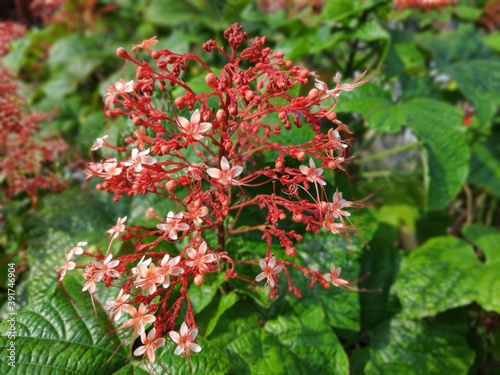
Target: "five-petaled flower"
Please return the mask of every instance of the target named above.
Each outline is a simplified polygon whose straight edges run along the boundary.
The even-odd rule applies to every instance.
[[[130,298],[130,294],[124,293],[124,289],[121,289],[118,295],[115,300],[110,300],[106,301],[106,305],[109,306],[109,310],[110,314],[114,319],[115,321],[121,318],[122,310],[123,310],[126,305],[127,307],[126,301]]]
[[[230,164],[227,159],[223,156],[220,162],[221,169],[215,168],[208,168],[206,172],[219,183],[225,186],[232,185],[239,185],[240,183],[234,179],[241,174],[243,170],[243,166],[235,166],[231,168]]]
[[[140,152],[136,147],[132,151],[130,159],[121,163],[124,164],[122,165],[131,167],[137,172],[141,172],[143,169],[143,165],[151,165],[156,163],[156,161],[153,157],[149,156],[150,149],[145,150]]]
[[[166,223],[158,224],[157,228],[166,232],[168,232],[168,237],[174,241],[178,239],[177,231],[184,231],[189,229],[189,225],[180,221],[183,219],[183,214],[184,213],[180,212],[174,215],[174,214],[171,210],[166,217]]]
[[[180,261],[180,256],[175,257],[169,260],[169,256],[167,253],[163,258],[158,267],[158,273],[164,277],[164,281],[162,281],[163,288],[167,288],[170,284],[170,276],[177,276],[184,273],[184,269],[177,265]]]
[[[127,216],[118,219],[117,224],[107,231],[108,235],[109,233],[112,239],[116,239],[119,235],[119,233],[125,230],[125,226],[124,223],[127,219]]]
[[[194,342],[198,333],[198,329],[194,328],[189,329],[186,323],[183,322],[180,329],[179,333],[172,331],[169,332],[169,335],[172,340],[177,346],[174,352],[175,355],[178,355],[185,354],[188,358],[191,352],[200,352],[202,348]]]
[[[217,259],[214,254],[206,254],[207,249],[207,245],[204,240],[200,245],[196,251],[193,247],[189,247],[186,251],[190,259],[185,264],[190,267],[198,268],[199,272],[202,273],[206,272],[208,270],[209,264],[215,262]]]
[[[118,278],[120,274],[115,268],[119,264],[119,260],[112,260],[112,254],[109,254],[102,263],[97,261],[93,261],[94,266],[96,270],[95,273],[95,281],[99,282],[106,276],[113,278]]]
[[[156,349],[164,345],[165,341],[165,338],[156,338],[156,328],[152,328],[150,332],[146,335],[144,331],[141,335],[141,341],[144,345],[141,346],[136,349],[133,354],[136,356],[140,356],[146,353],[148,357],[149,362],[152,363],[155,361],[155,349]]]
[[[267,284],[270,288],[274,288],[276,284],[277,274],[283,269],[282,265],[276,265],[276,259],[273,255],[266,263],[266,259],[260,259],[259,263],[261,268],[263,272],[262,272],[256,276],[255,280],[258,282],[262,281],[265,278],[267,278]]]
[[[182,133],[183,133],[195,140],[201,140],[203,137],[202,133],[205,133],[212,128],[212,124],[208,122],[204,122],[200,123],[201,117],[200,110],[196,109],[191,116],[190,121],[183,117],[177,117],[177,123]]]
[[[153,314],[148,314],[148,309],[142,302],[137,310],[134,306],[129,305],[125,305],[122,309],[133,317],[124,322],[122,328],[124,329],[134,327],[134,332],[136,332],[140,335],[144,333],[145,329],[145,324],[152,323],[157,319]]]
[[[114,101],[117,95],[121,95],[132,92],[134,90],[133,86],[134,82],[133,80],[126,82],[122,79],[117,82],[109,87],[106,92],[104,96],[104,100],[106,108],[112,109]]]
[[[299,166],[300,171],[306,176],[308,181],[315,183],[318,183],[322,185],[326,185],[326,183],[321,177],[322,172],[323,174],[323,169],[321,168],[316,168],[315,164],[312,158],[309,162],[310,167],[309,167],[302,165]]]
[[[340,277],[341,268],[335,268],[334,264],[332,263],[330,267],[330,273],[328,273],[324,275],[324,279],[328,281],[331,281],[334,286],[339,287],[343,287],[348,285],[349,283],[348,281],[340,278],[339,275]]]

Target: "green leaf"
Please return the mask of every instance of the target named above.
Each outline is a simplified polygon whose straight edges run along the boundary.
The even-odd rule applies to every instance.
[[[230,368],[230,364],[228,359],[221,347],[216,343],[211,342],[198,337],[196,341],[202,348],[201,353],[193,353],[190,358],[189,362],[183,357],[173,354],[176,345],[167,339],[165,346],[159,349],[157,353],[157,358],[153,366],[153,374],[162,374],[166,373],[170,375],[198,374],[217,375],[224,375],[228,373]],[[149,363],[141,366],[140,370],[133,374],[146,375],[151,374]]]
[[[400,105],[394,104],[390,98],[389,93],[378,85],[371,83],[367,83],[350,92],[346,92],[341,94],[339,101],[335,109],[338,112],[356,112],[362,114],[369,128],[380,131],[397,132],[406,121],[406,116]]]
[[[426,151],[426,162],[428,174],[427,189],[428,193],[427,202],[427,208],[431,210],[443,208],[453,200],[460,190],[467,176],[470,152],[465,139],[465,130],[461,123],[461,115],[458,109],[440,101],[428,99],[413,99],[403,104],[407,115],[408,125],[411,129],[423,143]]]
[[[394,296],[390,294],[390,289],[396,279],[400,261],[400,255],[398,250],[394,245],[396,241],[398,233],[398,226],[394,227],[385,224],[381,224],[370,243],[369,247],[364,252],[362,258],[362,274],[369,274],[360,286],[373,292],[361,293],[359,296],[361,308],[360,316],[363,327],[371,328],[386,320],[393,314],[398,311],[398,305]]]
[[[494,131],[485,141],[476,143],[472,148],[472,155],[470,163],[470,173],[468,178],[468,182],[475,185],[486,189],[491,194],[500,199],[500,150],[498,147],[500,140],[500,132]]]
[[[466,374],[474,359],[474,352],[469,349],[466,338],[467,326],[466,319],[451,312],[432,320],[409,320],[399,316],[383,323],[374,330],[369,348],[370,358],[364,370],[365,375],[381,374],[386,375],[415,375]]]
[[[484,252],[486,256],[486,264],[490,264],[500,262],[500,230],[481,224],[472,224],[463,229],[463,233],[467,240],[471,242]]]
[[[15,361],[16,367],[9,367],[5,361],[0,362],[0,373],[5,374],[66,374],[70,373],[79,374],[109,374],[119,369],[128,360],[125,351],[121,348],[117,350],[119,339],[112,330],[105,314],[97,302],[97,321],[94,316],[92,304],[88,294],[83,298],[69,299],[67,295],[61,288],[57,288],[51,296],[39,301],[36,305],[29,305],[16,315]],[[75,297],[81,294],[81,285],[70,277],[65,284],[65,288],[68,294]],[[7,336],[0,336],[0,354],[3,359],[7,358],[10,342]],[[10,322],[3,322],[0,326],[2,333],[7,331]]]
[[[215,315],[210,320],[205,333],[205,337],[207,337],[212,333],[218,322],[223,313],[233,306],[239,299],[238,293],[232,292],[222,296],[219,302]]]
[[[454,64],[446,65],[442,67],[442,71],[450,75],[456,82],[459,88],[469,103],[475,110],[474,115],[478,120],[480,129],[486,134],[489,130],[500,101],[500,62],[497,57],[490,59],[474,59],[458,62]]]
[[[402,261],[399,275],[396,283],[398,296],[401,300],[405,314],[411,318],[431,316],[451,308],[466,305],[475,299],[477,287],[473,280],[479,270],[480,264],[469,245],[463,241],[452,237],[441,237],[431,239],[419,248],[411,252],[409,256]]]
[[[321,309],[317,307],[308,308],[301,316],[279,316],[274,320],[267,321],[262,328],[258,326],[249,327],[239,334],[235,335],[233,340],[229,343],[227,350],[238,356],[252,374],[304,374],[323,373],[348,374],[348,363],[346,355],[336,336],[326,323]]]

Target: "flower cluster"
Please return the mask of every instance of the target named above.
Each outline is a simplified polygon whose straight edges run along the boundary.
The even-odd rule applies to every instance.
[[[26,28],[23,24],[17,23],[10,21],[2,21],[0,24],[0,56],[6,55],[9,51],[9,44],[11,40],[25,36],[26,32]]]
[[[49,118],[47,115],[38,113],[29,113],[24,104],[24,100],[18,93],[18,87],[13,73],[8,69],[0,66],[0,179],[2,186],[0,193],[0,202],[9,199],[18,193],[25,192],[30,198],[34,206],[37,201],[37,194],[40,189],[57,190],[64,187],[64,182],[55,171],[55,164],[67,147],[66,143],[57,135],[50,137],[39,137],[37,133],[41,123]]]
[[[422,8],[426,10],[433,8],[440,7],[444,7],[456,4],[458,2],[455,0],[394,0],[394,7],[401,9],[411,7],[418,8]]]
[[[71,268],[84,269],[85,289],[94,294],[97,283],[119,288],[116,299],[107,302],[111,316],[118,321],[123,314],[129,317],[118,328],[130,330],[132,337],[140,336],[143,345],[133,352],[155,361],[155,349],[163,345],[167,336],[177,345],[174,354],[188,356],[202,349],[195,341],[198,332],[187,287],[203,285],[207,273],[224,272],[227,280],[240,276],[240,264],[259,264],[261,269],[252,275],[256,283],[266,280],[271,299],[278,293],[280,274],[287,278],[288,289],[298,296],[302,294],[294,284],[289,272],[291,266],[311,279],[311,285],[347,287],[349,283],[339,278],[340,270],[331,265],[330,273],[324,274],[291,261],[297,254],[296,244],[304,238],[290,224],[304,232],[328,231],[335,235],[344,235],[353,230],[347,209],[357,204],[344,199],[339,191],[328,190],[333,171],[341,168],[347,158],[348,142],[341,138],[341,133],[350,134],[348,129],[336,116],[334,109],[340,94],[364,83],[363,76],[348,84],[340,84],[338,75],[331,89],[310,71],[284,59],[283,53],[265,47],[266,37],[256,37],[247,48],[240,48],[247,38],[247,34],[238,23],[223,32],[231,50],[228,52],[211,39],[202,45],[205,52],[218,52],[228,62],[219,70],[213,70],[197,55],[175,53],[165,49],[153,50],[157,39],[151,38],[132,48],[131,54],[121,47],[116,55],[138,66],[134,81],[121,80],[109,87],[104,97],[105,112],[109,117],[128,116],[136,129],[123,145],[111,145],[105,135],[97,139],[91,147],[96,156],[107,148],[118,150],[121,156],[93,161],[86,166],[87,178],[100,178],[97,188],[114,194],[116,200],[125,195],[154,194],[172,202],[177,209],[164,212],[148,211],[148,217],[156,221],[153,227],[125,226],[126,218],[121,218],[109,231],[109,245],[105,253],[82,252],[93,259],[90,263],[76,267],[69,263],[59,269],[59,275]],[[228,239],[256,232],[267,246],[266,254],[256,254],[256,259],[243,258]],[[181,78],[190,64],[197,64],[205,73],[205,88],[195,88]],[[135,243],[135,252],[115,256],[111,254],[112,244],[118,238]],[[154,64],[137,59],[141,50]],[[294,132],[303,132],[302,142],[294,142]],[[248,224],[248,217],[253,217],[257,224]],[[182,323],[178,334],[175,330],[180,319]],[[177,244],[179,251],[173,251],[171,244]]]

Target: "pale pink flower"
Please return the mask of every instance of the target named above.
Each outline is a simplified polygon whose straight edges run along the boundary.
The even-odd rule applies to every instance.
[[[155,315],[148,314],[148,310],[146,306],[142,302],[138,309],[130,305],[125,305],[122,309],[133,317],[124,322],[122,328],[125,329],[132,327],[134,327],[134,332],[136,332],[140,335],[144,334],[145,329],[145,325],[149,323],[153,323],[156,319]]]
[[[150,295],[156,292],[157,288],[157,285],[162,284],[164,280],[164,277],[158,268],[154,264],[150,264],[149,267],[142,265],[138,265],[136,273],[139,275],[133,284],[138,287],[142,287],[148,290]]]
[[[121,318],[122,310],[123,310],[126,305],[127,307],[126,301],[130,298],[130,294],[124,293],[123,289],[121,289],[116,299],[117,300],[110,300],[106,301],[106,305],[109,306],[109,310],[110,314],[114,319],[115,321]]]
[[[345,208],[343,207],[347,207],[351,205],[351,203],[346,200],[342,198],[342,192],[339,192],[338,189],[337,189],[332,198],[332,202],[329,207],[329,209],[334,218],[338,218],[341,216],[347,217],[350,216],[350,213],[341,209]]]
[[[191,247],[186,250],[190,260],[186,261],[186,266],[198,268],[201,273],[202,273],[208,270],[209,264],[215,262],[217,259],[214,254],[206,254],[207,249],[207,245],[204,240],[200,245],[197,250]]]
[[[316,78],[315,81],[315,86],[318,90],[323,91],[329,96],[335,99],[336,101],[341,91],[350,91],[357,87],[362,85],[368,81],[367,79],[363,79],[366,73],[366,71],[361,74],[355,79],[351,82],[344,84],[340,85],[340,74],[338,73],[334,76],[333,80],[336,86],[333,90],[329,90],[327,85],[322,81]]]
[[[189,138],[189,136],[196,140],[201,140],[203,137],[202,133],[204,133],[211,129],[212,124],[208,122],[204,122],[200,123],[201,117],[200,111],[197,108],[193,113],[189,122],[185,117],[177,117],[177,123],[182,133],[186,134]]]
[[[125,226],[124,223],[127,219],[127,216],[123,217],[125,218],[119,218],[117,222],[118,223],[106,232],[109,233],[112,239],[116,239],[119,235],[119,233],[124,231],[125,230]]]
[[[326,183],[321,177],[323,170],[322,168],[316,168],[315,164],[312,158],[310,158],[310,167],[305,166],[303,165],[299,166],[300,171],[306,176],[308,181],[315,183],[318,183],[322,185],[326,185]]]
[[[157,227],[159,229],[168,232],[168,235],[171,240],[177,240],[178,238],[177,232],[184,231],[189,229],[189,225],[180,221],[183,219],[183,213],[181,212],[175,214],[171,211],[167,214],[166,223],[158,224]]]
[[[59,281],[61,281],[63,279],[65,275],[67,270],[72,270],[74,269],[76,265],[75,262],[71,261],[70,261],[72,254],[67,254],[65,260],[65,264],[59,268],[58,269],[58,273],[60,276]]]
[[[267,285],[272,288],[276,285],[277,275],[283,269],[282,265],[276,265],[276,259],[273,255],[266,263],[266,259],[260,259],[259,263],[261,268],[263,272],[257,275],[255,279],[258,282],[262,281],[265,278],[267,278]]]
[[[131,158],[126,161],[122,162],[123,165],[133,167],[136,172],[141,172],[143,169],[143,165],[151,165],[156,163],[156,161],[152,156],[148,156],[150,149],[138,152],[140,151],[136,148],[134,148],[131,154]]]
[[[95,273],[95,281],[99,282],[106,276],[113,278],[118,278],[120,274],[115,268],[119,264],[119,260],[112,260],[112,254],[109,254],[102,263],[97,261],[93,261],[96,270]]]
[[[186,173],[192,178],[195,180],[200,181],[203,177],[203,172],[206,168],[206,164],[200,163],[202,164],[194,164],[189,166]]]
[[[198,329],[194,328],[189,329],[186,323],[183,322],[180,329],[179,333],[172,331],[169,332],[169,335],[172,340],[177,346],[174,352],[175,355],[180,355],[184,353],[187,356],[189,356],[191,352],[199,353],[202,349],[199,345],[194,342],[198,333]]]
[[[336,150],[340,150],[344,149],[348,147],[348,145],[342,140],[338,131],[331,128],[328,132],[328,137],[332,145],[332,148]]]
[[[239,185],[238,181],[234,179],[241,174],[243,170],[243,166],[235,166],[231,168],[230,164],[227,159],[223,156],[220,162],[221,169],[213,168],[208,168],[206,172],[219,183],[225,186],[232,185]]]
[[[146,268],[152,261],[151,257],[145,260],[145,256],[144,255],[138,263],[136,267],[132,268],[132,274],[135,275],[139,275],[141,271],[141,268],[145,267]]]
[[[152,328],[146,337],[145,332],[141,334],[141,340],[144,345],[137,348],[133,353],[136,356],[140,356],[146,353],[148,357],[149,362],[152,363],[155,361],[155,349],[156,349],[164,345],[165,341],[165,338],[156,338],[156,328]]]
[[[191,202],[188,206],[189,214],[187,214],[188,218],[190,218],[196,224],[200,224],[204,223],[202,218],[206,216],[208,212],[208,208],[205,206],[201,206],[195,202]]]
[[[91,151],[95,151],[102,147],[105,142],[104,140],[109,136],[107,135],[106,135],[101,138],[97,138],[95,142],[93,144],[91,148]]]
[[[168,288],[170,284],[170,276],[177,276],[184,273],[184,269],[177,265],[180,260],[180,256],[175,257],[170,260],[169,259],[170,256],[167,253],[163,258],[158,267],[158,273],[162,275],[165,279],[162,284],[164,288]]]
[[[144,40],[138,45],[134,45],[134,43],[131,51],[136,53],[141,49],[146,49],[150,54],[151,52],[150,46],[154,45],[158,43],[158,41],[156,38],[156,36],[153,37],[145,40]]]
[[[87,244],[87,242],[83,241],[77,243],[76,247],[73,248],[68,251],[67,255],[71,256],[69,257],[71,258],[73,254],[79,255],[83,254],[83,250],[82,246],[86,246]]]
[[[122,172],[122,168],[118,167],[119,163],[115,158],[111,158],[113,159],[107,159],[103,164],[103,168],[104,170],[101,176],[108,180],[115,176],[120,175]]]
[[[94,294],[96,287],[95,282],[97,281],[95,280],[96,272],[95,265],[94,267],[93,262],[91,262],[86,268],[85,272],[82,276],[86,279],[86,283],[84,285],[82,289],[82,291],[84,291],[88,290],[90,294]]]
[[[100,174],[103,170],[104,167],[103,162],[99,162],[93,163],[90,162],[85,165],[86,180],[93,176],[100,176]]]
[[[132,92],[134,88],[133,87],[134,81],[130,81],[126,82],[122,79],[117,82],[117,83],[110,85],[105,94],[104,97],[105,106],[109,109],[113,109],[113,104],[115,99],[117,95],[122,95],[126,93]]]
[[[346,231],[346,227],[344,223],[340,222],[341,223],[334,222],[334,219],[332,215],[327,214],[323,223],[323,227],[330,231],[334,234],[338,234]]]
[[[330,267],[330,273],[328,273],[324,275],[324,279],[328,281],[331,281],[334,286],[339,287],[345,286],[349,284],[349,282],[343,279],[339,278],[341,270],[341,268],[340,267],[336,269],[333,263],[332,263]]]

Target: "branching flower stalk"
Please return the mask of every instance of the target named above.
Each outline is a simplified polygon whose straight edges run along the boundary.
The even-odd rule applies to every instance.
[[[347,209],[357,205],[342,198],[341,191],[328,196],[325,189],[326,177],[337,169],[343,170],[348,144],[340,137],[340,132],[350,133],[347,127],[337,118],[334,109],[341,91],[349,91],[365,82],[361,77],[349,84],[340,84],[337,76],[331,89],[307,69],[296,66],[265,46],[266,37],[256,37],[247,48],[239,49],[248,36],[239,24],[234,24],[223,33],[231,48],[228,52],[211,39],[202,45],[205,51],[223,55],[227,62],[220,70],[213,70],[195,54],[179,54],[165,49],[153,50],[156,39],[152,38],[134,46],[130,55],[123,47],[116,50],[119,57],[137,66],[135,82],[122,80],[110,86],[105,95],[106,114],[111,117],[127,116],[137,129],[125,139],[126,145],[110,145],[105,136],[96,140],[91,150],[112,148],[121,152],[122,156],[89,163],[86,168],[87,176],[101,179],[98,189],[113,193],[116,201],[124,195],[156,194],[175,203],[178,210],[158,213],[151,209],[147,215],[157,221],[152,229],[126,225],[126,218],[119,218],[116,225],[108,230],[110,245],[104,253],[82,252],[93,260],[85,266],[75,266],[71,258],[76,252],[70,251],[60,272],[60,278],[69,269],[84,269],[85,289],[93,295],[98,284],[117,288],[117,298],[107,302],[110,315],[116,319],[123,315],[129,317],[119,328],[130,330],[132,339],[140,337],[143,345],[133,353],[155,361],[154,351],[169,338],[178,346],[174,353],[188,357],[202,348],[195,342],[198,331],[188,292],[189,285],[201,286],[207,273],[225,272],[226,281],[236,277],[244,278],[238,269],[244,264],[255,264],[254,282],[266,281],[271,299],[277,295],[281,271],[286,275],[289,290],[299,297],[302,293],[294,284],[289,272],[290,266],[311,280],[311,288],[318,282],[327,289],[330,285],[347,287],[349,283],[339,278],[340,270],[332,265],[329,273],[324,274],[282,258],[297,256],[296,245],[304,236],[286,227],[287,220],[297,223],[307,232],[329,231],[334,235],[344,235],[353,230]],[[228,238],[256,231],[267,245],[265,258],[241,259],[237,249],[228,244]],[[182,73],[192,63],[205,70],[205,90],[195,89],[182,79]],[[285,144],[283,133],[296,131],[303,126],[312,129],[311,138],[302,143]],[[117,238],[135,243],[135,252],[113,256],[110,243]],[[255,212],[265,212],[265,218],[258,225],[245,225],[241,219]],[[313,88],[304,96],[291,94],[306,85]],[[173,253],[164,246],[166,242],[178,244],[180,251]],[[138,57],[142,52],[153,60],[152,65]],[[175,87],[177,95],[169,101],[171,91]],[[330,124],[328,129],[321,128],[324,121]],[[273,252],[278,243],[282,251]],[[161,106],[156,105],[161,95]]]

